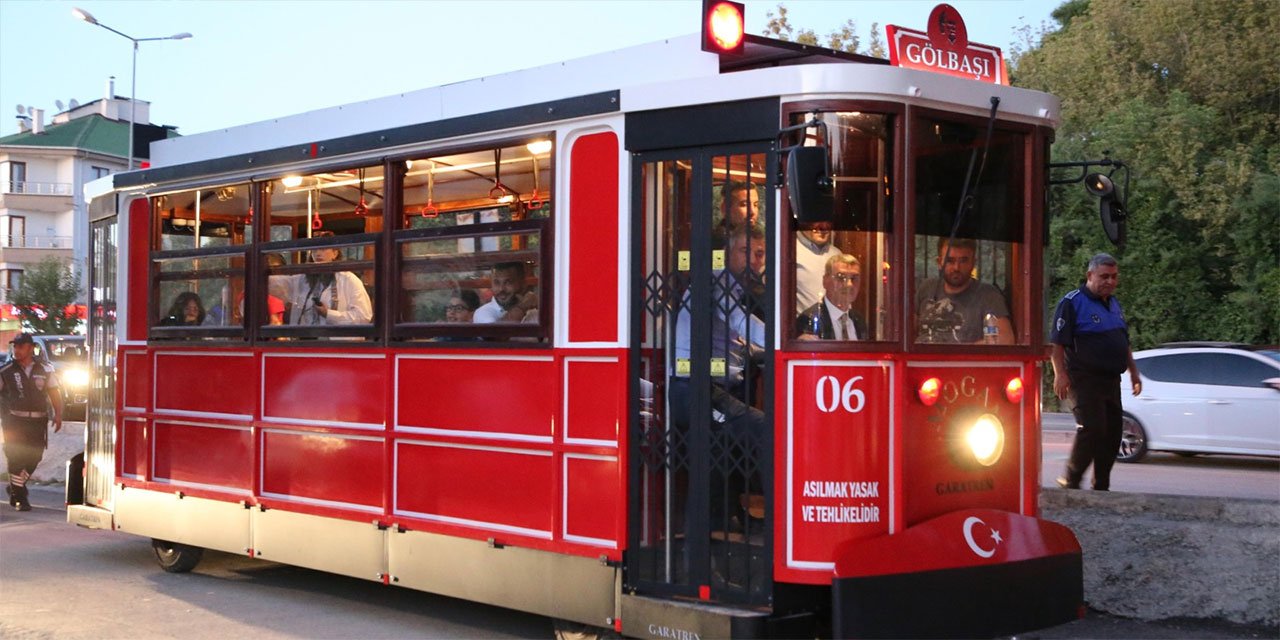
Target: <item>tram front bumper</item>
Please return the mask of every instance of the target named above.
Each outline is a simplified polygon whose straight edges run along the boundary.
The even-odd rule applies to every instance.
[[[1082,555],[1078,541],[1068,528],[1053,522],[999,510],[965,510],[942,515],[895,534],[845,542],[837,548],[832,592],[834,637],[988,637],[1007,635],[1066,623],[1083,615]]]

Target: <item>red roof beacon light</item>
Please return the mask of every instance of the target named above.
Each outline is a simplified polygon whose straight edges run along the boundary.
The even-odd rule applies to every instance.
[[[743,54],[745,39],[744,4],[722,0],[703,0],[702,50],[720,54]]]

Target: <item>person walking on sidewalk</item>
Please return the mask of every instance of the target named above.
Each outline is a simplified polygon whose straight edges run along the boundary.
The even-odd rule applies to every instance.
[[[10,505],[20,511],[31,510],[26,484],[42,458],[48,439],[49,407],[53,412],[54,432],[62,429],[62,399],[57,377],[50,362],[34,360],[34,340],[30,334],[22,333],[11,340],[13,359],[0,369],[0,425],[3,429],[4,451],[8,466],[9,480],[7,488]]]
[[[1077,490],[1088,466],[1093,465],[1093,489],[1107,491],[1122,435],[1122,415],[1120,376],[1127,368],[1131,376],[1133,396],[1140,395],[1142,386],[1140,375],[1131,351],[1127,326],[1120,303],[1114,295],[1118,282],[1117,261],[1107,253],[1098,253],[1088,262],[1085,285],[1066,294],[1057,304],[1051,336],[1055,394],[1060,399],[1074,398],[1074,415],[1079,426],[1064,475],[1056,481],[1064,488]]]

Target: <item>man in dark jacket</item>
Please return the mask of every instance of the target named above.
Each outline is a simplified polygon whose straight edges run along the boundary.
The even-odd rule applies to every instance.
[[[1122,434],[1122,414],[1120,376],[1128,368],[1132,382],[1132,392],[1136,397],[1141,391],[1141,378],[1131,352],[1127,327],[1120,303],[1114,296],[1118,281],[1117,261],[1109,254],[1099,253],[1088,262],[1085,285],[1066,294],[1057,305],[1050,340],[1053,344],[1054,391],[1059,399],[1075,398],[1074,413],[1079,426],[1064,476],[1057,480],[1063,488],[1078,489],[1088,465],[1093,464],[1093,490],[1109,490],[1111,470],[1114,464]]]
[[[62,397],[53,366],[46,361],[34,359],[34,341],[31,335],[22,332],[11,341],[14,358],[0,369],[0,399],[3,403],[0,413],[0,424],[3,428],[4,450],[8,465],[9,481],[7,488],[10,505],[21,511],[29,511],[31,507],[28,498],[27,482],[41,460],[47,443],[48,407],[52,407],[55,432],[62,430]]]
[[[802,312],[796,320],[796,330],[800,339],[845,340],[869,340],[865,320],[851,308],[860,291],[860,263],[854,256],[847,254],[836,254],[829,259],[824,268],[823,285],[825,292],[821,300]]]

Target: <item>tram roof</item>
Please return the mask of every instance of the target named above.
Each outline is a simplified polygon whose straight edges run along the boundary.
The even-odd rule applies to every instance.
[[[1056,127],[1059,117],[1058,99],[1040,92],[889,66],[883,60],[749,35],[744,56],[732,58],[700,50],[700,37],[694,34],[566,61],[155,142],[150,168],[117,175],[115,185],[123,187],[170,183],[215,175],[266,175],[315,158],[357,157],[363,151],[392,149],[429,140],[500,131],[593,116],[772,97],[782,99],[860,99],[899,102],[986,116],[992,95],[1001,97],[1000,118]]]

